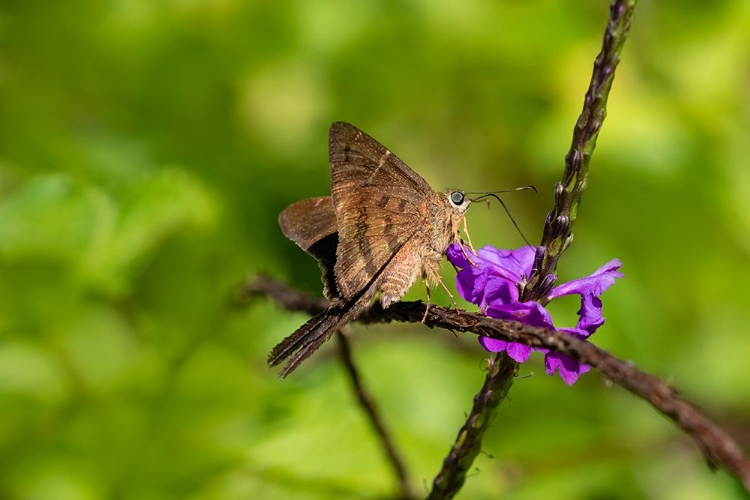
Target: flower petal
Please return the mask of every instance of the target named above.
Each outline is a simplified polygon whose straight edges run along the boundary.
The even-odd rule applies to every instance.
[[[488,337],[479,337],[479,343],[484,349],[490,352],[506,352],[510,358],[520,363],[525,362],[531,354],[531,348],[526,345],[514,342],[509,342]]]
[[[564,354],[557,352],[553,352],[545,355],[545,367],[548,375],[553,375],[557,369],[561,378],[568,386],[572,386],[577,380],[579,376],[589,371],[591,367],[589,365],[583,364]]]
[[[572,386],[576,382],[580,375],[589,371],[591,367],[576,360],[565,354],[558,352],[548,352],[545,356],[545,365],[546,373],[551,376],[557,371],[562,379],[568,386]],[[574,329],[561,329],[562,332],[573,335],[582,340],[586,339],[584,335]]]
[[[460,244],[458,243],[452,243],[446,251],[446,256],[453,266],[463,269],[469,267],[470,263],[468,262]]]
[[[605,320],[602,314],[602,301],[597,297],[589,295],[584,295],[581,299],[581,307],[577,313],[579,317],[577,328],[584,330],[590,335],[594,333],[600,326],[604,324]]]
[[[476,269],[469,267],[459,271],[456,276],[456,287],[461,297],[470,302],[479,305],[482,301],[487,280],[486,274],[477,271]]]
[[[493,339],[494,338],[480,336],[478,340],[480,344],[483,348],[489,352],[501,352],[505,351],[509,342],[503,340]]]
[[[490,246],[486,246],[478,252],[488,263],[493,263],[497,267],[504,269],[507,273],[507,276],[516,276],[519,282],[522,277],[527,278],[530,274],[532,269],[536,253],[536,247],[530,246],[525,246],[515,250],[499,249]]]
[[[457,268],[465,269],[470,267],[508,279],[515,282],[521,282],[523,278],[529,276],[535,259],[536,247],[526,246],[514,250],[500,249],[490,246],[486,246],[478,250],[476,254],[472,254],[468,247],[463,251],[459,243],[452,243],[446,252],[449,261]],[[475,265],[471,264],[466,257],[467,253]]]
[[[617,259],[613,259],[589,276],[570,281],[554,288],[549,295],[550,300],[566,295],[577,294],[582,295],[590,295],[597,297],[613,284],[616,278],[624,277],[623,273],[617,271],[623,264]]]
[[[492,304],[503,305],[509,305],[517,302],[519,298],[519,292],[516,284],[506,279],[494,276],[490,276],[487,280],[483,293],[483,297],[480,306],[485,307]]]
[[[490,246],[485,247],[479,250],[476,255],[470,253],[469,258],[474,264],[469,263],[466,254],[458,243],[454,243],[448,248],[447,255],[451,263],[460,269],[456,277],[456,286],[459,293],[464,299],[483,308],[490,303],[509,304],[518,300],[518,283],[522,280],[521,267],[527,265],[530,271],[535,251],[533,247],[527,247],[517,250],[499,250]]]
[[[577,328],[585,330],[588,336],[594,333],[604,322],[602,314],[602,302],[598,297],[613,284],[615,279],[625,276],[617,270],[623,265],[618,259],[614,259],[595,271],[592,275],[565,283],[553,289],[549,295],[550,300],[566,295],[577,294],[581,295],[581,307],[577,313],[579,317]]]
[[[525,362],[529,358],[531,351],[531,347],[523,344],[514,342],[509,342],[506,351],[509,357],[515,361],[521,363]]]
[[[522,303],[500,304],[494,303],[489,305],[486,311],[486,315],[494,318],[507,320],[518,321],[529,326],[550,328],[554,328],[551,318],[547,310],[539,303],[532,301]]]

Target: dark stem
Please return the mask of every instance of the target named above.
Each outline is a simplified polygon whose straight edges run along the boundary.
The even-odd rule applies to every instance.
[[[454,497],[464,484],[467,474],[474,460],[481,450],[481,441],[494,416],[494,410],[506,396],[512,384],[513,377],[517,372],[517,363],[504,354],[500,354],[491,364],[481,391],[474,397],[472,410],[469,417],[459,431],[456,439],[448,455],[444,460],[441,470],[434,479],[432,490],[426,499],[431,500]]]
[[[587,183],[588,168],[602,124],[606,115],[606,105],[616,68],[620,60],[620,54],[630,29],[633,13],[637,0],[614,0],[610,6],[610,17],[603,38],[602,48],[595,60],[590,84],[585,96],[583,108],[575,126],[571,147],[565,158],[565,168],[561,181],[556,185],[554,209],[547,215],[540,249],[537,253],[537,262],[527,285],[526,300],[543,300],[552,287],[556,278],[555,274],[559,258],[572,242],[572,226],[577,216],[577,210]]]
[[[352,388],[356,395],[359,403],[380,440],[388,461],[391,465],[397,477],[401,498],[405,500],[415,498],[412,494],[404,462],[398,453],[381,417],[375,403],[364,386],[353,360],[348,339],[340,331],[336,335],[339,346],[340,357],[348,375]]]
[[[436,327],[455,332],[468,332],[497,339],[521,343],[535,347],[543,347],[565,354],[598,370],[609,380],[648,402],[658,411],[670,419],[696,442],[709,464],[720,467],[739,479],[750,493],[750,461],[741,448],[728,434],[702,414],[697,406],[681,398],[677,390],[659,378],[640,371],[630,363],[619,359],[587,342],[579,340],[573,336],[547,329],[527,326],[517,322],[499,320],[477,314],[431,305],[423,324],[432,328]],[[312,299],[306,294],[267,277],[258,277],[248,282],[242,296],[248,298],[261,295],[270,297],[289,310],[317,314],[325,308],[325,301]],[[386,323],[394,321],[420,323],[425,313],[425,304],[421,302],[399,302],[384,310],[377,304],[357,320],[363,323]]]

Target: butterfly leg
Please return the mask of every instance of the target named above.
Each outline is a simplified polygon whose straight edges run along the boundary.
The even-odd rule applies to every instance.
[[[474,262],[466,251],[466,250],[462,240],[459,244],[460,244],[462,252],[464,256],[470,265],[478,269],[478,265]],[[476,252],[474,252],[473,248],[469,248],[476,254]],[[471,245],[471,243],[468,244]]]
[[[463,232],[467,235],[468,245],[471,251],[474,255],[478,255],[474,248],[468,231],[468,226],[466,218],[464,216],[463,221]]]
[[[423,324],[426,321],[431,303],[431,296],[430,287],[428,283],[426,275],[422,277],[425,281],[427,297],[427,303],[426,307],[425,312],[421,321]],[[437,280],[444,289],[449,296],[453,304],[455,309],[458,310],[459,308],[455,299],[453,295],[439,276]]]
[[[449,296],[453,303],[455,311],[456,310],[460,309],[459,308],[455,299],[453,295],[442,280],[442,279],[439,278],[438,280],[441,286],[442,286]]]
[[[426,321],[431,303],[431,295],[429,283],[427,280],[427,276],[426,273],[423,273],[423,280],[425,284],[426,289],[426,293],[427,299],[425,311],[423,317],[421,321],[423,324]]]
[[[462,239],[458,237],[458,231],[455,239],[459,242],[463,254],[471,266],[478,268],[477,264],[473,261],[467,252],[464,244]],[[463,231],[466,235],[468,242],[468,246],[472,254],[477,255],[477,253],[472,244],[468,231],[468,227],[466,218],[463,218]]]
[[[424,323],[427,317],[431,303],[431,295],[430,286],[439,283],[445,290],[447,292],[453,303],[455,308],[458,309],[458,306],[454,297],[443,281],[439,273],[439,265],[442,258],[442,253],[433,252],[428,258],[424,259],[422,270],[422,278],[426,286],[427,294],[427,306],[422,321]]]

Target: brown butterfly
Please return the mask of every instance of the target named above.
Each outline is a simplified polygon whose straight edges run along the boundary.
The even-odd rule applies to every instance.
[[[472,202],[463,192],[450,190],[438,194],[417,174],[376,140],[348,123],[338,122],[330,126],[329,147],[332,182],[332,196],[307,199],[291,205],[280,213],[279,222],[284,234],[319,261],[323,276],[324,292],[331,304],[326,311],[312,318],[274,348],[268,358],[269,365],[274,366],[286,361],[281,377],[287,376],[339,329],[356,318],[369,308],[378,291],[384,309],[401,299],[420,275],[426,283],[429,303],[429,286],[438,283],[445,287],[438,272],[443,255],[451,243],[460,241],[459,224],[465,224],[464,213]]]

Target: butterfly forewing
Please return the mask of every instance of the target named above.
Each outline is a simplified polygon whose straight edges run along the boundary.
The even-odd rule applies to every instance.
[[[429,196],[435,193],[424,179],[411,169],[401,160],[376,140],[352,125],[344,122],[336,122],[331,126],[329,134],[329,150],[332,173],[332,191],[334,202],[338,211],[338,204],[344,200],[334,192],[339,181],[343,181],[353,186],[377,185],[392,186],[404,186],[412,196],[416,193],[421,193],[425,196]],[[344,198],[349,193],[343,192]]]
[[[330,155],[332,170],[332,199],[338,222],[339,238],[335,269],[336,280],[342,296],[348,298],[360,291],[379,275],[402,247],[410,240],[418,235],[427,218],[426,203],[435,193],[423,179],[409,168],[397,157],[376,141],[351,125],[339,122],[333,125],[330,132]]]

